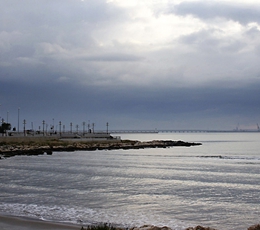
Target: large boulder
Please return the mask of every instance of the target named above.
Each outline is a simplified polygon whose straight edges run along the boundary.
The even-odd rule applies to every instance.
[[[170,228],[165,226],[163,227],[159,227],[152,225],[144,225],[140,227],[136,227],[130,230],[173,230]]]
[[[248,230],[260,230],[260,224],[256,224],[258,225],[254,225],[248,228]]]
[[[198,226],[194,227],[190,227],[185,230],[217,230],[212,228],[206,227],[206,228],[201,226]]]

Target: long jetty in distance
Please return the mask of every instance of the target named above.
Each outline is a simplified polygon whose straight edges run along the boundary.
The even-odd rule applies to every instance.
[[[196,129],[192,130],[186,129],[166,130],[160,130],[154,129],[156,130],[113,130],[109,131],[112,133],[121,134],[128,134],[126,133],[132,134],[130,133],[134,134],[143,133],[143,134],[148,133],[185,133],[235,133],[250,132],[254,133],[256,132],[260,132],[260,129],[252,130],[241,129],[237,130],[238,129],[230,130],[212,130]]]

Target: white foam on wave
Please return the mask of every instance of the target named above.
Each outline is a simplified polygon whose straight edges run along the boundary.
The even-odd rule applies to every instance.
[[[180,221],[178,221],[172,218],[162,218],[162,216],[156,215],[148,211],[133,212],[126,210],[115,210],[105,209],[95,210],[87,208],[60,206],[52,205],[54,206],[41,206],[34,204],[6,204],[2,203],[0,206],[0,212],[11,215],[16,216],[26,217],[38,219],[47,221],[51,221],[76,224],[89,225],[93,225],[103,223],[108,223],[117,226],[128,228],[136,226],[141,226],[147,224],[163,227],[161,226],[167,226],[177,230],[182,230],[187,226],[187,222],[186,224]]]

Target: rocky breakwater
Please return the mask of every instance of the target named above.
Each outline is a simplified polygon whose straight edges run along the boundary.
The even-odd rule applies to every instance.
[[[152,225],[144,225],[140,227],[129,228],[131,229],[129,230],[175,230],[166,226],[160,227]],[[81,230],[125,230],[127,229],[113,227],[109,226],[108,226],[105,224],[104,226],[100,226],[88,227],[86,228],[82,227]],[[184,230],[218,230],[210,227],[204,227],[199,225],[195,227],[189,227]],[[258,224],[256,225],[254,225],[246,229],[249,230],[260,230],[260,225]]]
[[[158,227],[151,225],[145,225],[143,226],[138,228],[134,228],[130,230],[175,230],[168,227]],[[189,227],[184,230],[218,230],[210,227],[204,227],[199,225],[195,227]],[[254,225],[248,228],[247,230],[260,230],[260,224],[256,224],[258,225]]]
[[[151,225],[145,225],[141,227],[132,228],[131,230],[175,230],[168,227],[164,226],[165,227],[159,227]],[[187,230],[216,230],[216,229],[208,227],[197,226],[195,227],[191,227],[184,229]]]
[[[78,151],[82,150],[86,151],[105,150],[114,150],[121,149],[125,150],[130,149],[158,148],[164,148],[178,146],[182,146],[187,147],[201,145],[201,143],[193,143],[181,141],[161,140],[157,140],[145,142],[135,141],[131,140],[109,141],[88,141],[58,140],[51,140],[47,142],[35,142],[31,141],[27,143],[26,142],[20,143],[11,142],[9,143],[4,142],[0,143],[0,159],[17,155],[37,155],[46,154],[50,155],[54,152],[61,151]]]
[[[7,145],[3,146],[0,146],[0,159],[6,158],[18,155],[25,155],[30,156],[37,155],[41,155],[45,154],[50,155],[52,154],[52,151],[50,146],[39,146],[21,145],[5,146]]]
[[[158,227],[153,225],[144,225],[140,227],[129,228],[131,229],[129,230],[175,230],[166,226],[162,227]],[[218,229],[208,227],[204,227],[199,225],[195,227],[189,227],[184,230],[216,230]],[[256,224],[258,225],[254,225],[246,229],[249,230],[260,230],[260,224]],[[118,228],[112,228],[108,229],[99,229],[102,230],[124,230],[126,229]],[[82,227],[81,230],[86,230],[86,229]],[[90,228],[88,228],[88,230],[93,230]]]

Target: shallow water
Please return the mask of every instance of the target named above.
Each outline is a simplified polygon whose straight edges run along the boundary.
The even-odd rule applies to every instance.
[[[0,186],[1,190],[0,201],[0,212],[7,214],[65,222],[88,224],[106,222],[126,227],[152,224],[161,226],[166,225],[175,229],[182,229],[186,227],[200,225],[229,230],[233,229],[241,230],[259,222],[260,212],[260,169],[260,133],[163,133],[158,134],[123,134],[121,139],[148,140],[180,140],[194,142],[201,142],[203,146],[185,147],[175,147],[163,149],[122,150],[104,151],[55,152],[52,156],[18,156],[0,161]]]

